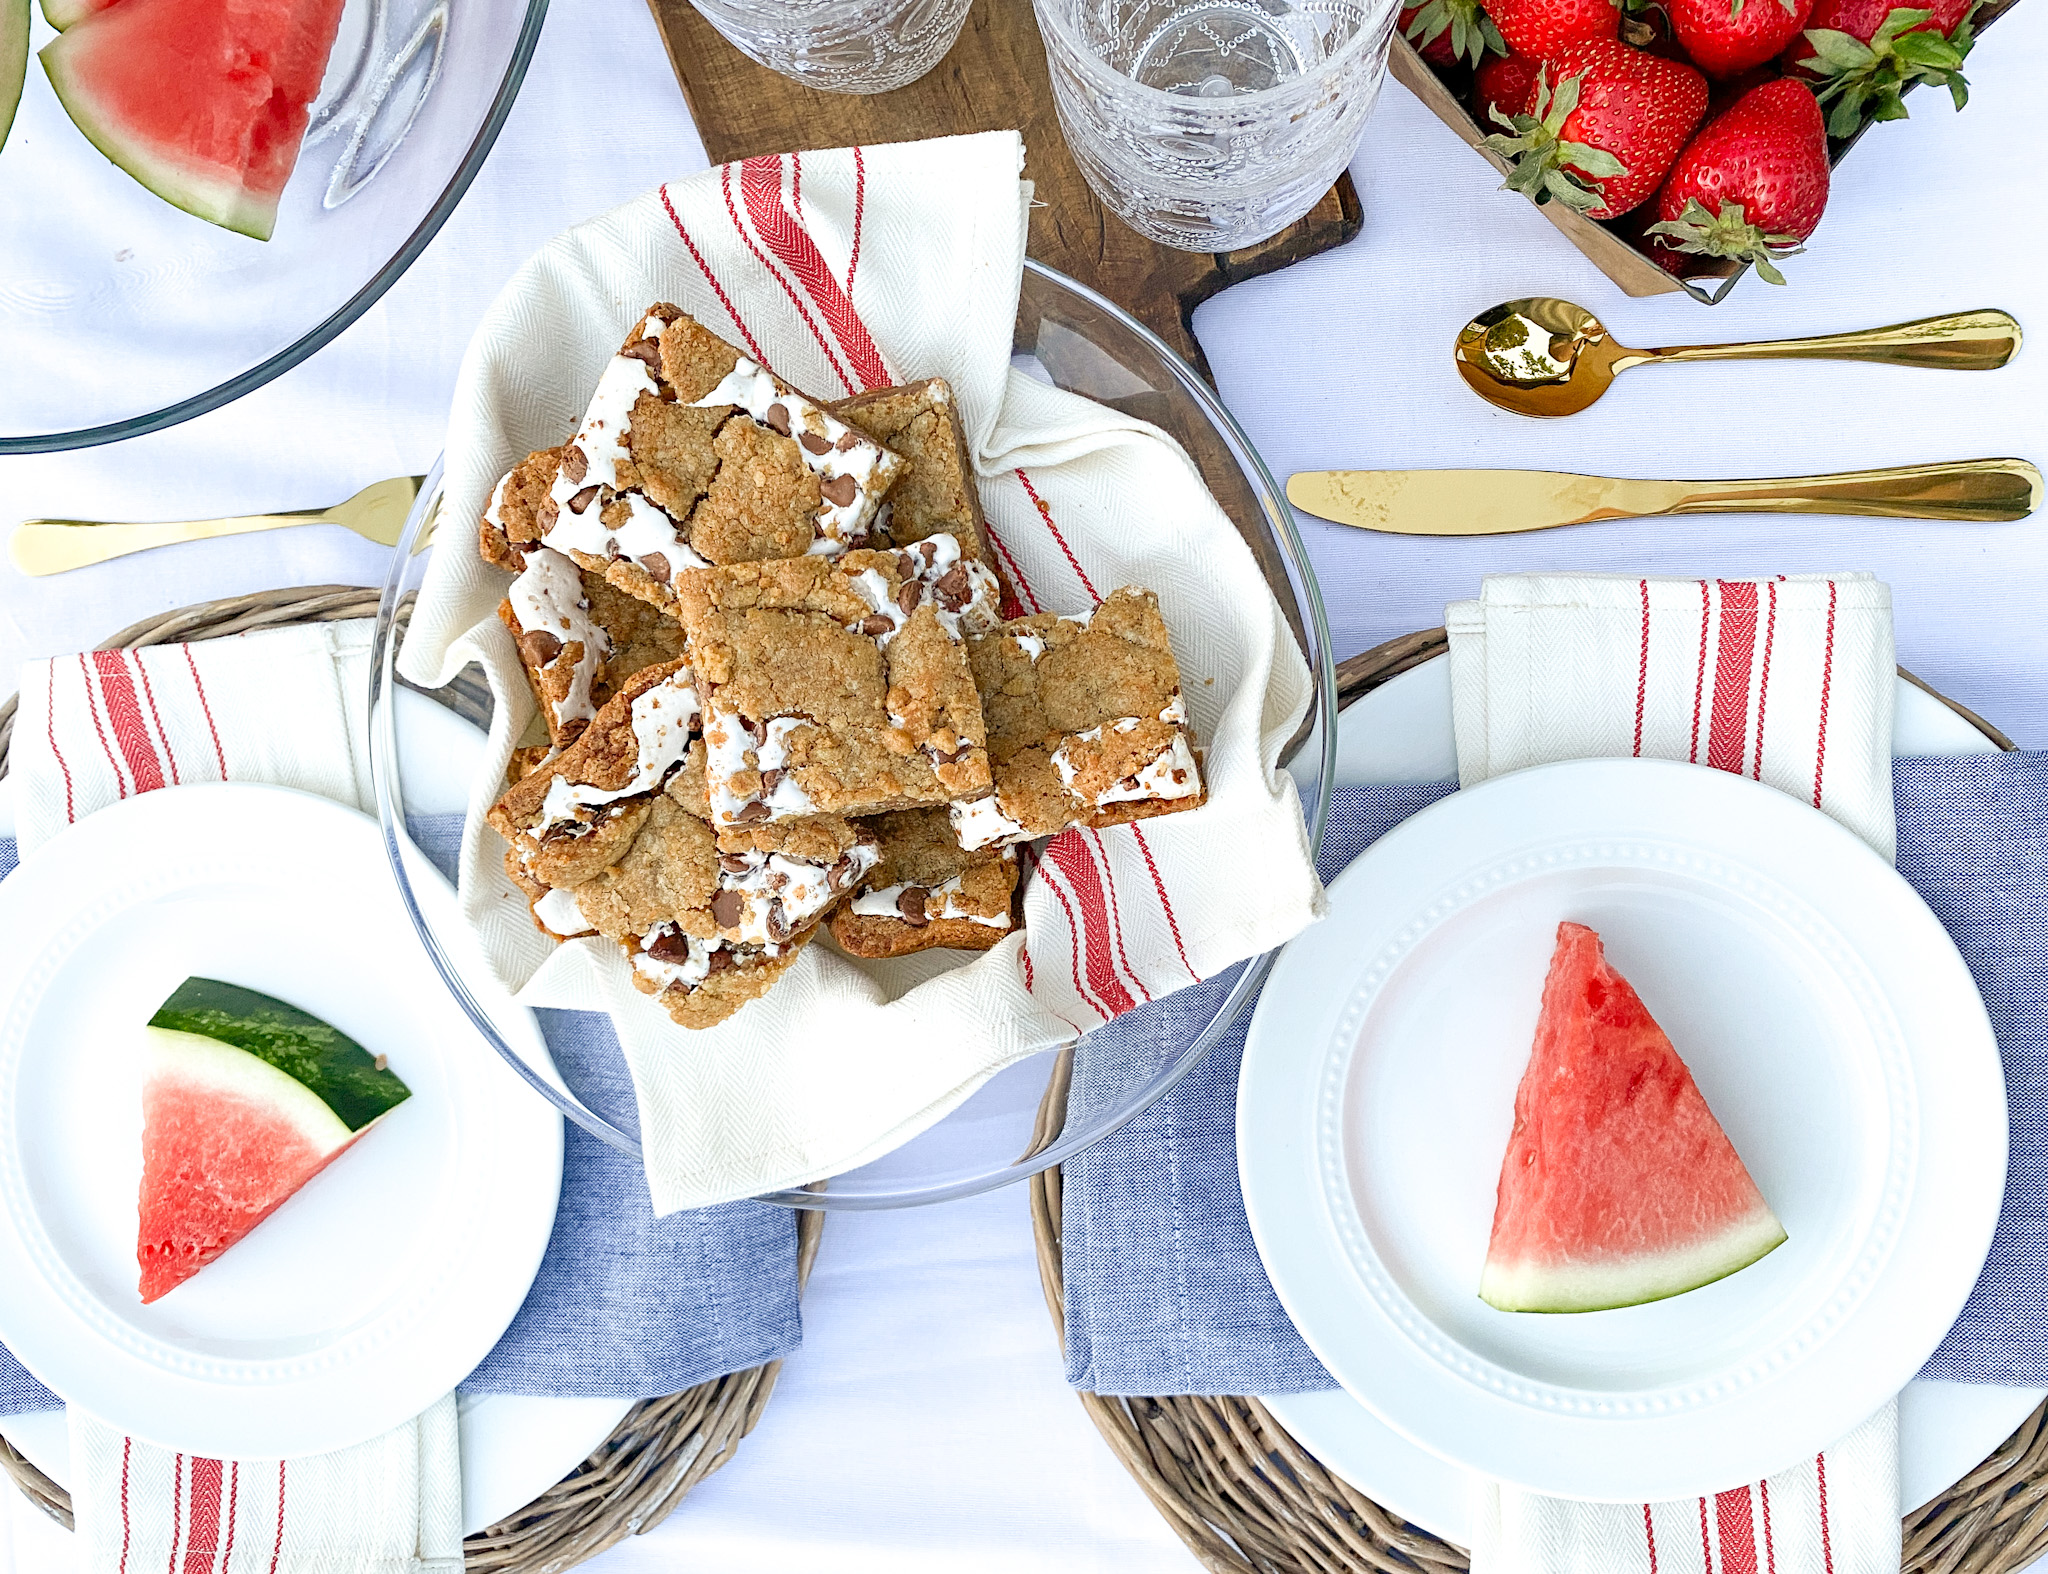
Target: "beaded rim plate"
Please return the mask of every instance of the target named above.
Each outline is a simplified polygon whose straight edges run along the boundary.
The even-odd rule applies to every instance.
[[[1255,1237],[1283,1304],[1336,1379],[1392,1427],[1430,1451],[1481,1473],[1561,1496],[1637,1501],[1694,1494],[1767,1473],[1834,1441],[1904,1385],[1947,1331],[1983,1263],[2003,1188],[2006,1127],[2000,1064],[1980,1000],[1954,947],[1911,888],[1852,834],[1782,794],[1695,767],[1643,760],[1546,766],[1460,793],[1395,829],[1331,886],[1332,916],[1288,950],[1250,1032],[1239,1104],[1241,1174]],[[1696,1076],[1793,1238],[1759,1265],[1691,1295],[1621,1311],[1551,1319],[1493,1312],[1473,1294],[1491,1217],[1492,1191],[1556,920],[1570,916],[1602,928],[1617,963],[1680,1035]]]

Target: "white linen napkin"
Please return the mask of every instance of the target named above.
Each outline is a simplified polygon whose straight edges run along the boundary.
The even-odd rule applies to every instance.
[[[244,1566],[284,1574],[460,1574],[463,1564],[456,1400],[449,1394],[414,1420],[354,1447],[287,1461],[223,1461],[190,1456],[136,1441],[72,1406],[69,1418],[73,1507],[86,1569],[95,1574],[125,1574],[136,1569],[228,1570],[237,1548],[247,1548]]]
[[[887,1152],[940,1118],[1001,1067],[1291,937],[1322,910],[1293,786],[1276,762],[1311,695],[1307,670],[1251,554],[1179,448],[1150,426],[1032,380],[1010,366],[1029,197],[1014,132],[755,159],[675,182],[556,238],[513,279],[477,329],[458,381],[446,449],[447,515],[398,665],[408,679],[435,687],[479,661],[498,700],[490,759],[475,788],[462,865],[463,908],[498,975],[528,1004],[612,1010],[635,1083],[651,1194],[657,1211],[708,1205],[834,1174]],[[1027,610],[1082,612],[1125,583],[1158,591],[1205,756],[1210,802],[1199,812],[1053,840],[1025,894],[1026,929],[969,963],[937,952],[889,963],[857,963],[815,942],[769,995],[712,1030],[685,1032],[635,989],[618,946],[588,939],[557,946],[537,932],[502,869],[502,844],[483,822],[532,703],[509,638],[493,614],[510,580],[477,554],[474,526],[500,474],[530,450],[565,440],[634,313],[658,299],[676,303],[814,396],[827,400],[912,377],[945,376],[957,398],[997,551]]]
[[[68,825],[131,795],[177,785],[233,780],[289,786],[367,810],[372,796],[365,752],[371,625],[364,619],[247,633],[193,644],[57,657],[25,663],[9,762],[17,787],[17,843],[24,859]],[[286,1462],[205,1460],[138,1442],[69,1406],[75,1522],[93,1574],[144,1568],[226,1568],[230,1541],[274,1574],[453,1574],[461,1568],[460,1469],[453,1395],[415,1419],[355,1447]]]
[[[1890,769],[1895,672],[1889,587],[1864,574],[1733,581],[1561,574],[1488,577],[1478,599],[1447,607],[1455,731],[1461,787],[1534,765],[1575,758],[1652,757],[1709,765],[1775,786],[1829,813],[1893,859],[1896,839]],[[1896,1402],[1823,1453],[1766,1480],[1699,1498],[1649,1504],[1595,1504],[1557,1499],[1496,1482],[1481,1489],[1472,1574],[1896,1574],[1901,1556]]]

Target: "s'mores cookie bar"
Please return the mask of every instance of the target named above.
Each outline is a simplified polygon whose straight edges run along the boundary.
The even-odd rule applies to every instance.
[[[979,702],[967,660],[965,635],[996,626],[997,582],[984,566],[964,559],[952,537],[935,536],[899,553],[860,549],[833,559],[806,557],[693,571],[676,579],[677,602],[703,699],[711,821],[719,829],[812,814],[862,815],[980,795],[990,781]]]
[[[994,790],[953,804],[950,819],[962,846],[972,849],[1036,839],[1072,825],[1103,826],[1200,807],[1206,796],[1187,724],[1177,668],[1153,592],[1127,587],[1114,592],[1091,613],[1076,617],[1044,613],[1008,622],[997,632],[969,637],[969,654],[984,711]]]
[[[579,568],[563,554],[536,545],[525,553],[524,565],[499,608],[499,618],[511,634],[555,748],[565,747],[580,735],[607,695],[600,692],[612,641],[595,620]]]
[[[937,534],[953,535],[965,555],[1001,572],[990,548],[958,408],[949,384],[939,377],[916,383],[870,391],[839,402],[833,409],[903,459],[904,468],[879,509],[871,545],[903,547]]]
[[[538,513],[558,472],[563,449],[551,448],[532,452],[498,480],[479,525],[480,551],[486,561],[516,573],[525,566],[525,552],[540,543],[544,531]]]
[[[888,959],[932,948],[987,950],[1016,927],[1017,854],[1012,846],[967,852],[958,845],[945,810],[933,808],[888,813],[868,822],[880,840],[879,857],[851,901],[834,912],[829,925],[835,941],[851,956]]]

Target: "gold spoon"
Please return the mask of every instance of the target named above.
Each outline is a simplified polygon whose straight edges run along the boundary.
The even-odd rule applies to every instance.
[[[1986,309],[1942,316],[1872,330],[1800,339],[1637,350],[1614,341],[1599,320],[1579,305],[1556,298],[1526,298],[1506,302],[1477,316],[1458,333],[1453,355],[1463,380],[1486,401],[1514,413],[1546,418],[1578,413],[1598,401],[1618,373],[1640,365],[1684,361],[1784,358],[1817,358],[1960,370],[1990,370],[2004,366],[2021,346],[2021,327],[2007,312]]]

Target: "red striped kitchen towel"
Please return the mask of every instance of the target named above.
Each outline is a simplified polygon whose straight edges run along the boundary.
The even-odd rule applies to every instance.
[[[134,1440],[73,1408],[70,1417],[73,1505],[86,1568],[92,1574],[460,1574],[463,1565],[456,1401],[451,1394],[412,1421],[365,1443],[319,1455],[288,1460],[223,1461],[182,1454]]]
[[[658,1211],[708,1205],[841,1172],[891,1150],[957,1106],[997,1069],[1290,938],[1322,910],[1293,787],[1277,758],[1310,699],[1307,669],[1255,560],[1180,448],[1146,423],[1038,381],[1012,364],[1030,189],[1016,132],[753,158],[675,181],[555,239],[516,274],[480,324],[457,381],[446,452],[450,518],[475,521],[509,465],[570,435],[633,314],[657,300],[676,304],[799,387],[827,400],[911,377],[944,376],[953,387],[996,549],[1023,610],[1084,614],[1120,585],[1158,592],[1205,758],[1209,803],[1198,812],[1052,840],[1026,892],[1026,929],[974,961],[939,952],[891,963],[860,963],[812,944],[771,994],[710,1031],[683,1031],[632,988],[618,947],[541,937],[502,873],[502,845],[482,822],[530,703],[510,640],[493,614],[510,580],[476,553],[473,529],[442,532],[399,662],[406,677],[433,687],[477,661],[500,693],[494,756],[479,773],[463,859],[462,908],[498,976],[532,1005],[612,1009],[634,1078],[650,1188]],[[1051,313],[1038,331],[1043,356],[1113,400],[1143,389],[1129,370]]]
[[[1733,580],[1597,575],[1492,576],[1478,598],[1447,608],[1460,783],[1466,786],[1524,767],[1574,758],[1647,757],[1685,761],[1750,777],[1810,802],[1864,837],[1889,860],[1896,856],[1891,761],[1895,661],[1889,588],[1867,574]],[[1897,1574],[1900,1556],[1897,1418],[1894,1403],[1828,1450],[1771,1478],[1704,1497],[1649,1504],[1589,1504],[1488,1484],[1472,1551],[1473,1574]]]

